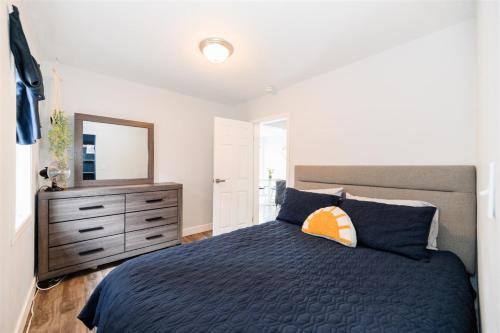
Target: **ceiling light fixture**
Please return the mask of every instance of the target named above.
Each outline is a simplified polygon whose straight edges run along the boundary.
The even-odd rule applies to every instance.
[[[233,47],[230,43],[223,39],[219,38],[208,38],[203,40],[199,44],[199,48],[202,53],[210,62],[215,63],[221,63],[225,61],[233,52]]]

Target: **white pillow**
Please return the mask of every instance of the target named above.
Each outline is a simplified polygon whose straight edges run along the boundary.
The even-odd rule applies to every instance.
[[[346,193],[346,198],[361,201],[366,201],[382,203],[395,205],[399,205],[416,207],[437,207],[432,204],[428,202],[416,200],[393,200],[377,198],[371,198],[367,197],[355,196],[347,192]],[[433,217],[430,228],[429,233],[428,240],[427,249],[434,250],[438,250],[437,245],[437,240],[439,228],[439,210],[436,208],[436,211]]]
[[[341,187],[339,188],[329,188],[321,189],[303,190],[303,191],[307,192],[323,194],[327,194],[331,195],[342,196],[343,190],[345,190]]]

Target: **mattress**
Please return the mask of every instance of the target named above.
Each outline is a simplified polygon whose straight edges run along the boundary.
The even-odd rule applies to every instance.
[[[417,261],[395,254],[361,247],[349,248],[331,241],[302,233],[299,226],[278,221],[274,221],[189,244],[162,250],[138,257],[122,264],[109,273],[96,288],[79,316],[88,328],[98,327],[98,332],[112,333],[137,332],[423,332],[475,332],[474,292],[470,284],[463,264],[457,256],[448,251],[433,251],[429,261]]]

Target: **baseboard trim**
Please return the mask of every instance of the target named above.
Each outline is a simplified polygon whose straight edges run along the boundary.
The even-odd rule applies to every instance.
[[[17,321],[15,331],[17,333],[23,333],[29,314],[30,313],[33,300],[36,290],[36,278],[34,277],[30,286],[29,292],[26,296],[21,313]]]
[[[194,234],[208,231],[212,230],[212,224],[210,223],[206,224],[204,224],[186,228],[183,228],[183,236],[186,236]]]

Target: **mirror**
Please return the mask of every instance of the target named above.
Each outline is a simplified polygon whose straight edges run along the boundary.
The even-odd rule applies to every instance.
[[[127,185],[153,182],[153,132],[154,124],[121,119],[81,114],[75,114],[75,186],[111,185]]]

